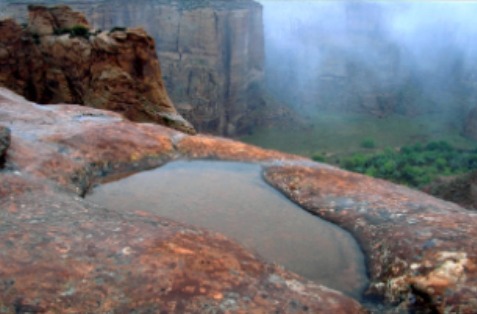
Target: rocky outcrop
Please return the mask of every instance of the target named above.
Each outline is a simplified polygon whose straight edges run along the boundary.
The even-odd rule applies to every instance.
[[[0,125],[0,168],[3,166],[5,159],[7,151],[10,145],[10,131],[9,129],[5,127]]]
[[[174,158],[208,154],[230,159],[255,160],[280,160],[293,157],[218,138],[199,136],[200,141],[190,142],[194,137],[157,125],[131,123],[115,113],[74,105],[37,106],[0,87],[0,123],[8,123],[12,131],[12,144],[7,159],[8,171],[0,172],[0,207],[5,214],[0,223],[1,244],[0,268],[4,282],[0,287],[3,310],[9,312],[55,312],[62,313],[151,312],[188,313],[221,312],[267,313],[273,311],[288,313],[303,312],[361,313],[365,311],[356,301],[339,293],[305,280],[275,265],[268,264],[236,243],[220,235],[170,221],[151,213],[137,211],[133,208],[124,212],[113,208],[105,209],[78,198],[94,182],[161,165]],[[180,150],[174,146],[183,142]]]
[[[156,122],[189,133],[195,133],[194,128],[178,114],[166,91],[162,79],[160,67],[155,51],[154,41],[143,29],[117,29],[107,32],[92,32],[84,16],[64,6],[49,8],[38,6],[29,6],[29,23],[25,28],[11,20],[0,21],[0,84],[13,90],[36,102],[45,104],[74,103],[121,112],[126,117],[132,120]]]
[[[154,124],[136,124],[125,120],[118,114],[96,109],[71,105],[37,106],[4,89],[0,89],[0,124],[8,125],[12,132],[12,141],[6,161],[6,170],[0,172],[0,205],[4,213],[0,230],[2,234],[0,266],[5,283],[1,286],[3,306],[10,310],[71,312],[146,311],[194,312],[219,311],[267,312],[271,310],[288,313],[302,312],[358,313],[364,310],[356,302],[338,293],[309,282],[278,267],[267,264],[235,243],[221,236],[166,220],[151,213],[100,208],[79,198],[94,183],[157,166],[175,158],[232,160],[258,163],[264,166],[264,179],[307,210],[346,229],[358,240],[366,255],[371,283],[366,294],[384,298],[384,303],[378,305],[377,312],[400,312],[473,313],[477,307],[477,258],[475,246],[477,214],[419,192],[380,180],[344,171],[299,157],[262,149],[230,140],[203,135],[191,136]]]
[[[429,312],[442,313],[473,313],[477,307],[477,252],[473,248],[476,234],[477,214],[463,209],[454,204],[442,201],[420,192],[380,180],[331,168],[313,168],[298,165],[271,167],[266,170],[265,179],[305,209],[348,230],[355,236],[368,258],[369,273],[372,281],[367,293],[371,295],[383,296],[393,304],[399,304],[402,310],[408,309],[421,313]]]
[[[226,1],[221,0],[193,1],[163,0],[158,1],[142,0],[134,1],[114,0],[112,1],[68,1],[68,5],[85,13],[95,28],[108,29],[118,26],[136,27],[141,24],[155,40],[157,44],[156,48],[161,62],[162,72],[167,89],[179,112],[199,130],[224,135],[233,135],[246,132],[254,125],[264,109],[275,110],[268,107],[262,91],[264,55],[264,44],[261,5],[251,0],[242,0]],[[5,11],[16,17],[21,16],[25,1],[11,1]],[[64,3],[64,1],[49,1],[49,3]]]

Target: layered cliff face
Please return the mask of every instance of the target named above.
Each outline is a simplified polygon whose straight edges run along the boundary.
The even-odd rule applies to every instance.
[[[162,0],[158,1],[143,0],[133,1],[115,0],[113,1],[67,1],[68,5],[85,13],[93,26],[99,29],[109,29],[116,26],[143,26],[155,40],[167,89],[179,112],[191,122],[199,130],[218,134],[231,135],[246,132],[258,120],[253,116],[267,105],[262,92],[264,53],[263,44],[262,6],[251,0],[226,1],[222,0],[192,1]],[[6,9],[7,14],[17,17],[21,16],[25,1],[11,1]],[[65,1],[52,1],[46,3],[65,3]]]
[[[222,134],[232,135],[247,127],[247,120],[253,110],[261,105],[260,88],[263,76],[263,41],[261,7],[252,1],[248,1],[239,6],[222,2],[223,6],[185,7],[176,3],[160,5],[157,11],[157,24],[153,23],[158,41],[159,52],[168,89],[178,105],[178,109],[196,125],[199,130],[212,131]]]
[[[77,103],[121,112],[127,118],[138,121],[152,121],[191,133],[195,132],[192,126],[178,114],[166,91],[162,80],[159,62],[157,58],[153,39],[142,29],[118,29],[108,32],[92,31],[85,17],[65,6],[48,8],[40,6],[29,6],[29,24],[23,27],[12,20],[0,20],[0,84],[13,90],[34,101],[45,104],[66,103]]]

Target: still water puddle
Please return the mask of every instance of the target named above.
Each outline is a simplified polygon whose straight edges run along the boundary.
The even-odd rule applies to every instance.
[[[118,181],[98,186],[86,198],[96,203],[113,209],[150,211],[173,220],[213,230],[234,239],[263,257],[267,261],[279,264],[290,270],[316,282],[341,291],[358,298],[367,282],[363,255],[354,239],[343,230],[306,212],[269,186],[261,179],[261,166],[241,163],[209,161],[176,161],[154,170],[139,173]]]

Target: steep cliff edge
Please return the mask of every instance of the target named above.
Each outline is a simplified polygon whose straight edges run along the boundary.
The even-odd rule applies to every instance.
[[[167,89],[179,112],[199,130],[224,135],[233,135],[247,132],[254,124],[263,123],[263,111],[269,109],[266,114],[277,115],[278,111],[289,116],[285,119],[290,119],[291,112],[284,113],[282,107],[277,110],[266,104],[269,102],[262,89],[264,73],[264,44],[262,14],[262,6],[253,0],[238,0],[230,1],[218,0],[196,1],[161,0],[157,1],[145,0],[134,1],[114,0],[110,1],[61,1],[80,11],[84,12],[95,28],[102,29],[109,29],[116,26],[142,26],[155,39],[164,79]],[[24,14],[23,9],[25,1],[10,1],[5,11],[9,15],[19,18]],[[50,4],[59,4],[60,0],[45,1]],[[34,0],[26,1],[34,4]]]
[[[0,21],[0,85],[7,87],[23,95],[30,100],[44,104],[77,103],[93,107],[117,111],[132,120],[156,122],[189,133],[195,133],[194,128],[178,114],[168,95],[163,83],[159,62],[156,55],[154,41],[143,29],[116,29],[109,32],[96,31],[92,33],[86,18],[80,13],[72,11],[69,7],[63,6],[48,8],[40,6],[29,6],[29,24],[23,27],[10,19]]]

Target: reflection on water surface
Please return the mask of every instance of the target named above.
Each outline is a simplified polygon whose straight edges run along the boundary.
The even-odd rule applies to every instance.
[[[224,234],[256,252],[268,261],[277,263],[309,279],[357,297],[367,282],[363,256],[353,238],[343,230],[306,212],[269,186],[261,179],[261,166],[241,163],[209,161],[175,161],[157,169],[136,174],[121,180],[99,186],[86,198],[94,202],[112,209],[129,211],[134,210],[150,211],[174,220],[206,228]]]

